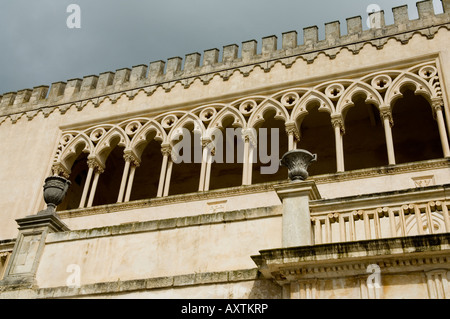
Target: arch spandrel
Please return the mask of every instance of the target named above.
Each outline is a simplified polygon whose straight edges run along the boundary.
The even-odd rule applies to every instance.
[[[66,145],[62,149],[60,154],[55,159],[54,164],[61,164],[66,171],[70,173],[73,164],[77,157],[82,153],[86,153],[91,154],[95,146],[89,136],[82,132],[78,132],[78,134],[68,141]],[[77,133],[75,132],[66,132],[62,137],[62,139],[72,133]],[[61,140],[60,144],[61,146],[63,142]]]
[[[345,115],[349,108],[354,106],[353,98],[359,95],[365,95],[365,103],[372,104],[379,109],[383,106],[383,99],[379,92],[375,88],[371,86],[366,83],[360,81],[356,81],[348,87],[339,99],[337,103],[336,110],[336,114],[341,116],[345,119]]]
[[[310,90],[301,97],[299,101],[293,109],[290,118],[291,121],[301,123],[303,119],[308,113],[308,107],[313,103],[318,103],[319,105],[318,110],[322,112],[326,112],[330,114],[330,116],[335,113],[335,108],[333,103],[326,95],[319,91],[315,90]]]
[[[167,141],[167,134],[161,124],[154,120],[150,120],[141,127],[139,129],[132,137],[129,148],[140,158],[142,153],[146,146],[151,140],[148,139],[149,135],[153,132],[156,134],[152,138],[162,144]]]
[[[281,120],[285,122],[289,121],[289,114],[286,108],[278,101],[272,98],[268,98],[260,103],[252,113],[249,118],[247,128],[256,128],[260,126],[265,121],[265,117],[264,117],[267,112],[273,111],[275,112],[274,119],[277,120]]]
[[[398,99],[404,96],[401,92],[402,88],[407,87],[414,87],[414,94],[422,96],[431,104],[433,98],[439,97],[438,92],[435,87],[431,86],[425,79],[413,73],[405,72],[395,78],[395,79],[388,89],[385,96],[385,105],[393,105],[397,99]]]

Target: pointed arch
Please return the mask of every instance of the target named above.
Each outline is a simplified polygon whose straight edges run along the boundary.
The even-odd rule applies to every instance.
[[[61,164],[65,168],[67,172],[71,172],[71,168],[74,162],[78,156],[82,153],[87,153],[92,154],[94,147],[94,145],[92,141],[84,132],[80,132],[79,134],[69,141],[69,142],[64,148],[61,153],[56,160],[56,162]]]
[[[211,138],[212,131],[217,128],[222,130],[224,126],[224,121],[229,118],[233,119],[231,126],[236,128],[239,127],[245,130],[247,124],[245,119],[243,115],[236,109],[229,106],[225,106],[225,107],[221,109],[208,126],[206,133],[206,138]]]
[[[309,90],[306,94],[302,96],[297,104],[293,109],[290,118],[291,120],[296,122],[298,121],[301,123],[303,119],[308,113],[307,107],[311,103],[315,102],[319,103],[318,111],[328,112],[330,115],[335,113],[335,108],[332,102],[326,95],[319,91],[315,90]]]
[[[430,103],[433,98],[438,97],[433,87],[431,87],[427,81],[419,76],[409,72],[405,72],[395,78],[393,82],[387,90],[384,101],[386,105],[393,105],[397,99],[403,97],[401,90],[405,87],[412,88],[412,89],[416,95],[421,95]]]
[[[264,118],[267,112],[273,111],[275,113],[274,118],[277,120],[282,120],[286,123],[289,119],[289,114],[286,108],[279,102],[272,98],[268,98],[258,105],[256,110],[252,112],[248,122],[247,128],[256,128],[262,124],[265,120]]]
[[[105,135],[101,137],[101,138],[95,147],[93,154],[102,165],[105,166],[106,160],[111,151],[118,145],[126,149],[129,148],[130,140],[127,134],[118,126],[113,126]]]
[[[174,141],[181,135],[181,129],[186,127],[188,125],[192,124],[193,126],[193,132],[194,132],[202,135],[203,137],[206,130],[204,125],[200,118],[194,114],[190,113],[187,113],[181,117],[171,129],[168,135],[167,141],[173,146],[174,145]]]
[[[360,81],[356,81],[348,87],[338,101],[336,108],[336,113],[341,115],[345,119],[345,115],[349,108],[354,106],[355,104],[353,100],[356,96],[361,95],[365,95],[365,104],[371,104],[375,105],[379,109],[383,104],[383,98],[377,90],[371,86],[365,83]]]
[[[162,144],[167,140],[167,134],[160,124],[154,120],[149,120],[146,124],[142,126],[136,134],[135,134],[130,142],[130,148],[134,153],[136,155],[140,158],[146,146],[150,142],[154,139]],[[148,139],[152,132],[156,133],[151,140]]]

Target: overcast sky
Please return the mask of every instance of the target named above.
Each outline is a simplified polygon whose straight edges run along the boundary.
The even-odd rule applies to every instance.
[[[341,24],[342,34],[346,33],[346,18],[360,15],[363,19],[363,27],[366,28],[367,9],[370,4],[376,4],[385,12],[387,25],[393,23],[392,7],[408,4],[410,19],[417,19],[416,1],[404,0],[321,0],[310,1],[275,0],[79,0],[0,0],[0,94],[52,83],[124,68],[178,56],[183,57],[189,53],[215,48],[222,50],[223,46],[231,44],[241,45],[243,41],[254,39],[261,43],[261,37],[277,35],[281,46],[281,33],[294,30],[298,31],[300,44],[303,28],[317,24],[321,40],[324,35],[324,23],[339,20]],[[78,4],[81,10],[81,29],[68,29],[66,22],[70,13],[65,12],[69,4]],[[441,1],[435,0],[435,11],[442,12]]]

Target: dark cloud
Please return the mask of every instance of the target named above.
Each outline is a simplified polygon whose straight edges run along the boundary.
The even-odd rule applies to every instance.
[[[324,23],[339,20],[345,34],[345,18],[359,15],[367,19],[366,9],[369,4],[376,3],[385,11],[387,23],[393,23],[391,7],[408,4],[411,18],[417,18],[415,1],[409,0],[343,0],[339,1],[325,0],[309,1],[287,0],[229,0],[225,1],[209,0],[93,0],[8,0],[2,1],[0,15],[0,93],[38,86],[103,72],[169,58],[206,50],[234,43],[238,44],[249,39],[260,40],[263,36],[276,35],[280,38],[283,32],[296,30],[301,37],[303,27],[317,25],[323,38]],[[81,7],[81,29],[69,29],[66,25],[67,14],[66,9],[73,2]],[[441,10],[440,1],[435,1],[436,7]]]

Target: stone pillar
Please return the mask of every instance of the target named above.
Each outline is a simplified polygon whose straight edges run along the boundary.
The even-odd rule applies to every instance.
[[[257,147],[257,143],[256,130],[252,129],[246,129],[242,131],[242,138],[244,141],[244,148],[243,171],[243,185],[252,185],[252,168],[254,153]]]
[[[344,123],[343,119],[339,116],[340,117],[332,117],[332,124],[334,128],[335,134],[336,157],[337,165],[337,171],[340,172],[344,172],[345,168],[344,161],[343,142],[343,138],[342,137],[345,132]]]
[[[172,172],[173,162],[171,157],[170,157],[168,162],[166,174],[164,188],[163,196],[168,196],[169,192],[171,176]]]
[[[55,213],[56,206],[61,203],[65,195],[70,184],[68,180],[58,176],[52,176],[45,179],[44,190],[44,199],[47,204],[47,208],[34,215],[27,216],[16,220],[19,226],[19,232],[14,246],[13,251],[6,268],[4,279],[0,282],[0,286],[26,287],[31,288],[35,283],[35,276],[45,244],[48,233],[55,232],[68,231],[69,229],[59,218]]]
[[[0,285],[5,286],[28,285],[33,285],[35,280],[36,271],[45,245],[45,241],[48,233],[55,232],[68,231],[69,229],[55,214],[46,214],[44,215],[34,215],[15,220],[19,226],[19,233],[8,265],[6,269],[4,278]]]
[[[117,201],[119,203],[123,201],[123,197],[125,192],[125,188],[129,172],[130,166],[130,159],[124,155],[124,157],[125,163],[119,191],[119,193]]]
[[[126,160],[130,162],[130,170],[128,178],[127,186],[125,196],[124,202],[128,202],[130,200],[131,192],[133,184],[136,168],[140,166],[140,161],[133,155],[129,154],[125,154]]]
[[[389,165],[394,165],[396,164],[394,148],[392,133],[393,120],[391,111],[389,107],[381,107],[380,110],[380,116],[384,126],[386,143],[388,158]]]
[[[92,167],[92,172],[94,172],[94,177],[90,191],[88,202],[86,207],[90,207],[93,205],[93,201],[94,199],[98,181],[99,177],[104,171],[104,167],[99,164],[96,159],[89,159],[88,162],[89,170],[90,172]]]
[[[202,159],[200,175],[199,186],[198,191],[205,191],[209,189],[209,181],[211,165],[211,158],[213,146],[211,140],[205,139],[207,140],[202,140]]]
[[[162,197],[163,195],[164,187],[166,172],[167,170],[169,157],[171,153],[171,149],[170,145],[161,145],[161,150],[163,157],[160,175],[159,185],[158,186],[157,197]]]
[[[274,189],[281,200],[283,204],[282,231],[282,247],[284,248],[288,247],[305,246],[313,244],[312,239],[312,232],[311,219],[309,205],[309,201],[312,200],[321,199],[320,194],[316,186],[314,181],[296,181],[277,185],[274,185]]]

